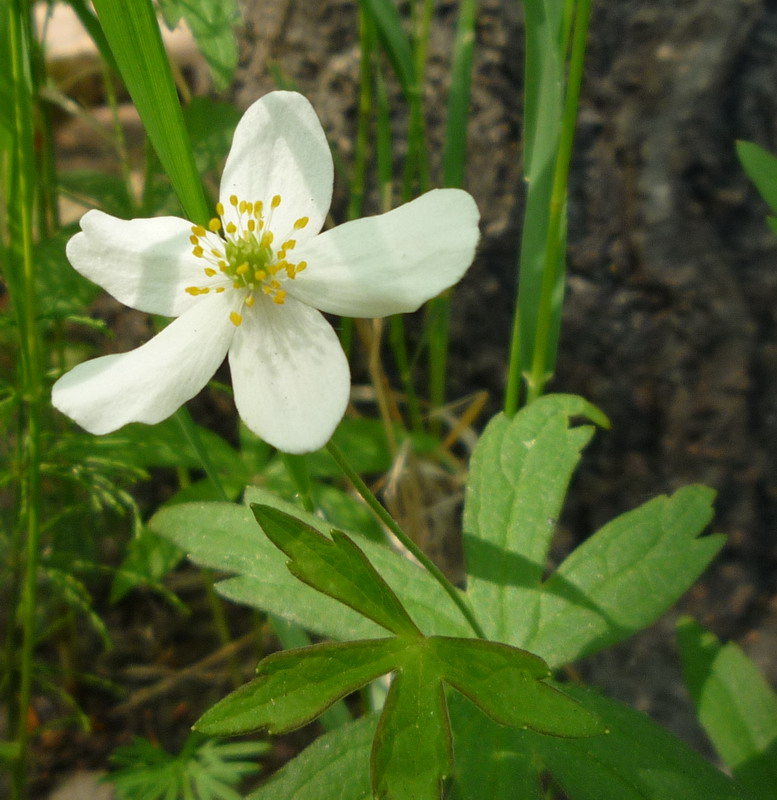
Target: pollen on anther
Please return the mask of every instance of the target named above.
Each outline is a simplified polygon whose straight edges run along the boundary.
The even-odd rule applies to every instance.
[[[309,221],[309,217],[302,217],[295,221],[294,226],[294,230],[299,230],[303,228],[307,225]]]
[[[267,274],[265,270],[259,270],[254,273],[254,279],[257,281],[264,281],[267,276]]]
[[[276,195],[272,197],[271,206],[273,209],[278,207],[281,203],[281,199],[280,195]]]
[[[255,304],[255,296],[252,294],[247,296],[244,302],[246,306],[251,307]]]
[[[249,219],[247,223],[247,227],[249,232],[254,232],[256,228],[256,221],[253,219]]]
[[[204,227],[199,225],[194,225],[196,226],[192,226],[192,233],[196,236],[200,237],[206,235],[206,231]]]
[[[263,210],[263,201],[256,201],[254,205],[254,216],[257,218],[261,217]]]
[[[235,327],[239,327],[242,322],[242,317],[237,311],[232,311],[229,315],[230,320]]]
[[[237,230],[237,228],[235,224],[231,222],[229,222],[226,227],[226,232],[229,234],[234,234]]]
[[[249,270],[249,266],[248,263],[243,263],[236,268],[235,273],[242,276],[247,274]]]
[[[303,261],[301,261],[297,263],[296,267],[296,271],[297,273],[301,272],[306,269],[307,265],[307,262]]]
[[[189,239],[191,244],[194,245],[198,245],[199,241],[199,239],[196,235],[192,235]]]
[[[272,244],[273,240],[273,235],[271,231],[266,231],[263,235],[261,239],[260,245],[264,248],[268,247]]]
[[[273,302],[277,304],[283,304],[286,296],[286,292],[282,290],[278,290],[272,297]]]
[[[224,207],[222,203],[218,202],[216,205],[216,211],[219,216],[223,216],[224,212]]]
[[[209,226],[210,231],[214,232],[218,231],[221,227],[221,221],[217,218],[212,218],[209,222],[208,228]]]
[[[202,257],[204,253],[204,251],[202,247],[198,245],[193,248],[192,252],[195,257]]]
[[[229,197],[229,201],[232,206],[237,207],[238,205],[238,200],[237,196],[233,194]]]
[[[205,268],[204,271],[206,275],[206,276],[211,277],[215,276],[217,274],[215,269],[210,268]]]
[[[241,214],[246,212],[247,207],[247,202],[244,200],[240,201],[240,202],[238,207]]]
[[[282,248],[285,250],[289,250],[293,249],[296,245],[296,240],[290,239],[292,240],[288,240],[282,244]]]
[[[211,249],[211,253],[214,257],[218,259],[222,259],[224,258],[224,254],[220,251],[216,249]]]
[[[225,291],[225,287],[221,286],[222,287],[218,287],[215,289],[216,293],[222,293]]]

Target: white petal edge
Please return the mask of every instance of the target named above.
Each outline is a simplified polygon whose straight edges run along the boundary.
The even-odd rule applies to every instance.
[[[235,195],[241,200],[252,202],[263,201],[266,216],[273,196],[280,195],[282,204],[274,210],[270,227],[278,243],[293,235],[298,242],[318,233],[323,225],[331,203],[333,180],[333,161],[325,135],[314,109],[308,100],[297,92],[277,91],[266,95],[249,107],[238,124],[221,180],[220,199],[225,209],[225,221],[238,222],[228,197]],[[294,231],[294,222],[303,217],[309,217],[309,222],[302,230]]]
[[[141,347],[123,354],[105,356],[82,363],[60,378],[52,389],[52,404],[92,434],[102,434],[111,432],[130,422],[157,423],[168,417],[203,388],[225,357],[235,330],[229,319],[229,303],[224,295],[212,295],[206,298],[199,298],[199,302]]]
[[[295,261],[307,260],[307,269],[294,280],[283,285],[288,294],[325,312],[354,317],[377,317],[413,311],[426,301],[456,283],[471,264],[479,238],[477,205],[469,194],[459,189],[431,190],[413,201],[382,215],[348,222],[318,236],[294,251]]]
[[[81,274],[107,291],[123,304],[142,311],[169,316],[178,316],[197,300],[184,291],[187,286],[202,284],[206,263],[193,255],[190,240],[192,223],[178,217],[163,217],[147,219],[120,220],[96,209],[86,213],[81,220],[82,231],[69,240],[66,252],[72,266]]]
[[[289,298],[282,306],[261,297],[250,313],[244,312],[243,324],[238,328],[229,355],[236,406],[242,419],[253,432],[278,449],[292,454],[314,451],[325,445],[345,412],[349,396],[350,378],[348,363],[335,332],[320,313]]]

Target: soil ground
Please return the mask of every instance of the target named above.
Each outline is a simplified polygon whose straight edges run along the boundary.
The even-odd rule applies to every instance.
[[[561,522],[564,542],[574,543],[619,513],[689,482],[706,483],[719,491],[715,528],[730,537],[723,553],[679,606],[724,637],[738,640],[775,685],[777,680],[777,240],[765,225],[766,208],[742,172],[733,149],[737,138],[755,141],[777,151],[777,4],[771,0],[595,0],[569,199],[569,275],[558,370],[551,389],[582,394],[609,414],[613,430],[599,433],[585,457]],[[523,202],[520,176],[523,67],[520,5],[513,0],[480,0],[467,182],[481,209],[483,238],[477,262],[454,294],[451,398],[489,390],[489,413],[498,410],[504,384]],[[312,100],[334,145],[349,158],[357,104],[359,60],[355,1],[245,0],[240,63],[233,99],[242,107],[274,86],[278,72]],[[681,685],[673,634],[674,612],[650,630],[581,666],[585,678],[653,715],[705,751],[709,748],[693,719]],[[456,2],[439,0],[431,41],[427,91],[430,159],[438,167]],[[130,652],[135,659],[141,638],[156,659],[167,642],[173,669],[203,658],[217,646],[212,638],[191,651],[191,637],[185,637],[185,659],[173,645],[183,635],[152,600],[141,599],[116,626],[136,638]],[[123,718],[140,733],[155,728],[148,715],[176,712],[191,722],[190,696],[203,688],[195,676],[160,703]],[[79,761],[90,767],[105,766],[100,746]],[[223,668],[208,686],[214,694],[225,689]],[[94,748],[94,738],[84,737],[82,747]]]

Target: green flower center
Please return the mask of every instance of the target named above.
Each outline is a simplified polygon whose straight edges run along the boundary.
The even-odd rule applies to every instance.
[[[289,237],[276,248],[271,227],[273,212],[282,202],[279,194],[272,198],[269,211],[265,217],[263,203],[240,200],[233,194],[228,201],[237,211],[237,222],[224,222],[225,207],[219,202],[216,207],[217,215],[209,221],[207,229],[199,225],[192,226],[190,240],[193,246],[192,254],[208,263],[203,272],[209,281],[206,285],[186,287],[185,292],[195,296],[214,292],[221,293],[230,289],[241,291],[239,308],[230,312],[230,319],[235,326],[241,325],[243,306],[250,308],[255,305],[257,296],[264,295],[278,305],[285,303],[286,292],[282,287],[287,280],[294,280],[307,266],[305,261],[291,262],[289,258],[297,242]],[[303,229],[309,222],[308,217],[301,217],[293,224],[294,231]]]

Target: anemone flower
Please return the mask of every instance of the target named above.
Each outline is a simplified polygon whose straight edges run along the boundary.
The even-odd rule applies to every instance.
[[[127,353],[104,356],[82,363],[61,377],[53,387],[52,404],[93,434],[109,433],[132,421],[154,424],[168,417],[203,388],[227,355],[237,409],[247,426],[271,445],[290,454],[311,451],[325,445],[344,413],[349,396],[350,370],[334,330],[320,312],[353,317],[378,317],[411,311],[459,280],[472,261],[478,238],[478,210],[469,193],[454,189],[434,190],[386,214],[352,221],[321,233],[332,197],[333,163],[324,132],[310,103],[298,93],[277,91],[264,96],[248,109],[237,126],[222,178],[216,216],[205,226],[174,217],[121,220],[94,209],[82,216],[81,231],[68,242],[67,255],[74,268],[130,308],[177,318],[145,344]]]

